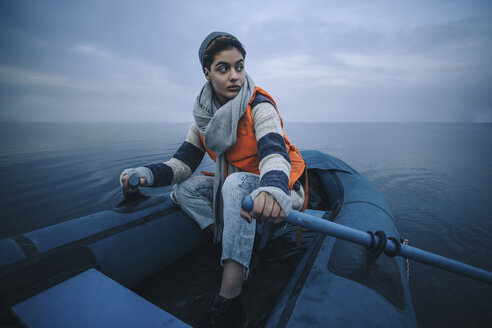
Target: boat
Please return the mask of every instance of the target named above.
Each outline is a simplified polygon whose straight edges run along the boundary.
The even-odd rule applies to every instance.
[[[19,324],[29,327],[188,327],[195,322],[176,317],[168,309],[159,307],[137,293],[140,285],[194,252],[211,245],[211,238],[170,199],[169,192],[159,196],[132,200],[121,206],[1,240],[0,247],[0,319],[14,326]],[[415,327],[417,323],[410,293],[405,261],[402,257],[376,256],[374,250],[323,234],[313,233],[310,241],[271,309],[260,322],[263,327],[369,327],[382,326]],[[362,175],[338,158],[316,150],[306,150],[301,152],[308,168],[309,204],[305,213],[363,231],[384,231],[385,235],[400,239],[390,208],[378,190]]]

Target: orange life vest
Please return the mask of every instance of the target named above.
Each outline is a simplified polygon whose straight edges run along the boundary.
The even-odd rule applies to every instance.
[[[245,172],[260,174],[259,169],[259,163],[257,143],[252,115],[252,111],[251,104],[255,98],[256,94],[259,93],[269,99],[274,104],[280,119],[280,122],[283,130],[283,122],[277,109],[275,101],[266,91],[259,87],[255,86],[254,93],[243,116],[238,123],[236,144],[227,150],[225,154],[226,161]],[[291,170],[289,178],[289,189],[292,189],[294,184],[303,174],[306,168],[305,163],[298,149],[290,143],[284,132],[283,135],[289,157],[291,161]],[[211,158],[216,162],[216,155],[209,149],[205,146],[204,137],[200,134],[202,144]]]

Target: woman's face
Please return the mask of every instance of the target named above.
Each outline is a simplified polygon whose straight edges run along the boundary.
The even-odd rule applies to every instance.
[[[237,95],[244,83],[245,78],[244,59],[241,53],[235,48],[224,50],[218,53],[211,65],[210,70],[205,68],[205,78],[212,83],[215,95],[222,106],[228,101]]]

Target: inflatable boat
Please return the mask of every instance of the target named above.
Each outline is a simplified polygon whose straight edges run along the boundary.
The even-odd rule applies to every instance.
[[[167,193],[161,196],[129,201],[125,205],[30,232],[0,240],[0,318],[5,325],[35,327],[190,327],[191,321],[171,314],[168,309],[159,307],[135,292],[135,287],[203,246],[211,243],[209,236],[172,201]],[[321,234],[314,234],[272,309],[261,322],[261,326],[272,327],[371,327],[382,326],[413,327],[417,325],[407,279],[404,258],[380,256],[375,260],[373,252],[362,246]],[[388,236],[400,239],[390,209],[383,197],[369,181],[341,160],[322,152],[309,150],[301,153],[308,167],[309,197],[308,214],[363,231],[383,231]]]

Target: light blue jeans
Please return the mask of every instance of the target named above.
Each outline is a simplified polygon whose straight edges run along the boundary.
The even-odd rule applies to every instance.
[[[221,264],[226,260],[231,259],[243,265],[248,271],[255,239],[256,232],[261,236],[259,244],[260,248],[264,246],[275,230],[284,225],[283,223],[277,224],[262,222],[257,222],[253,219],[251,224],[240,216],[240,210],[244,197],[259,187],[260,183],[259,175],[243,172],[238,172],[227,177],[222,187],[224,226],[222,238],[222,251]],[[174,200],[181,206],[182,210],[197,222],[201,229],[205,229],[208,226],[214,223],[212,206],[213,202],[213,184],[214,178],[207,176],[193,176],[176,185],[174,191]]]

